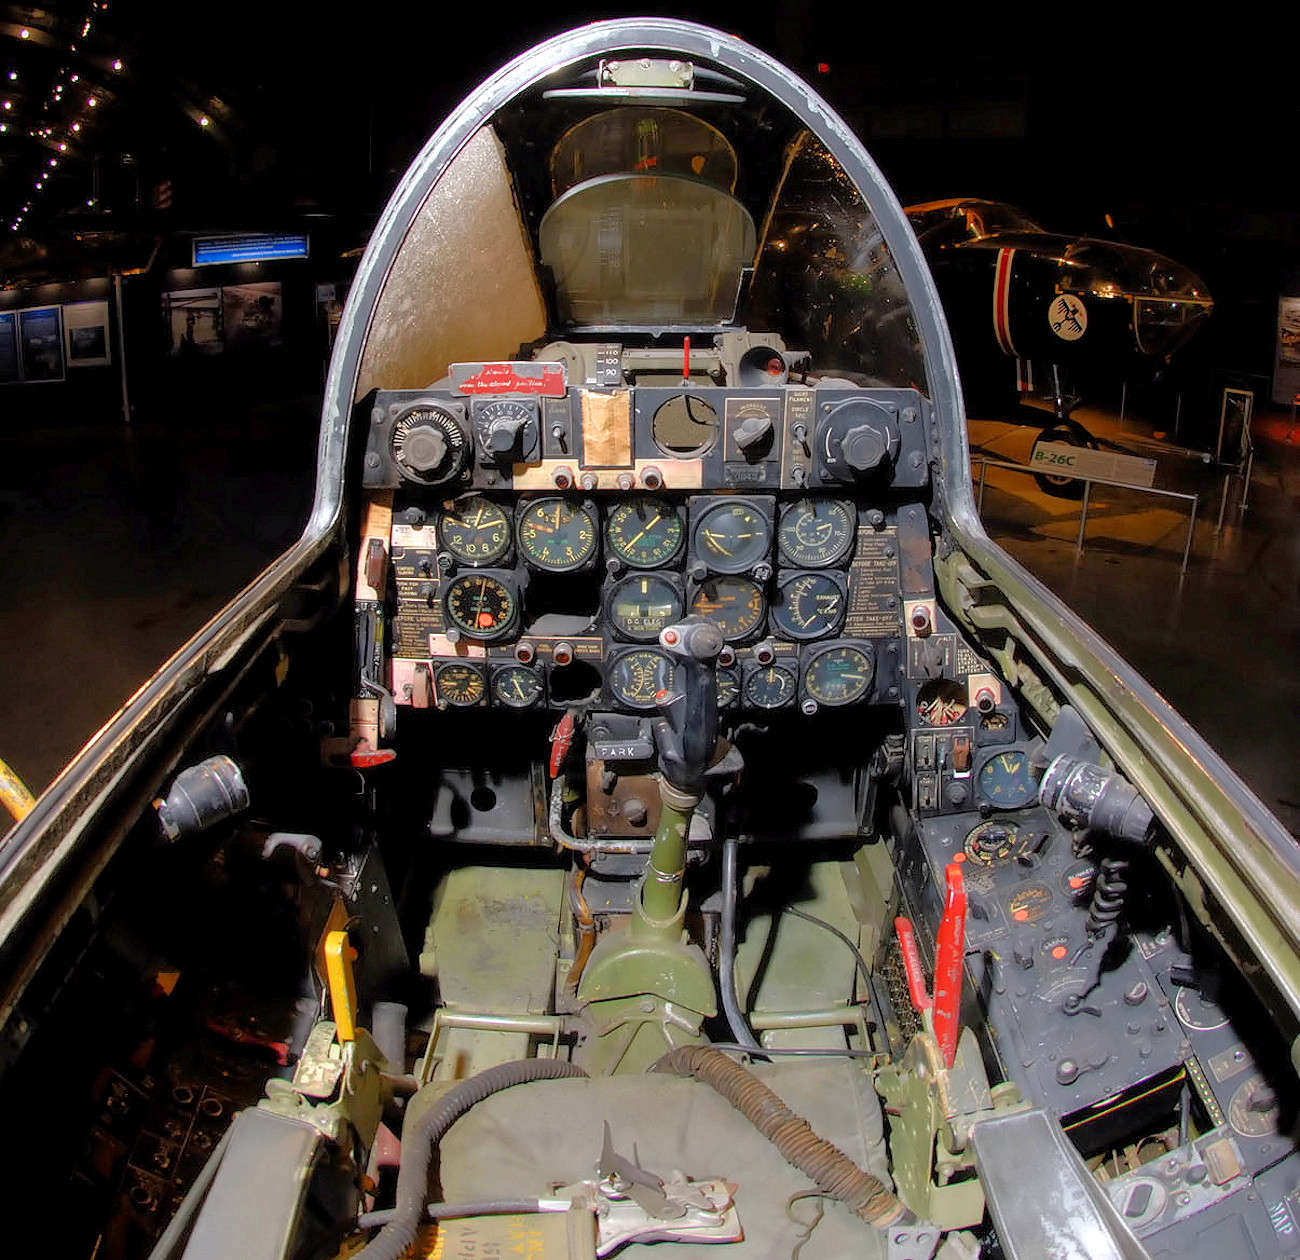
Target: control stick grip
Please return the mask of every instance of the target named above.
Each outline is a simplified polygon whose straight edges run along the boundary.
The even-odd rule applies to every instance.
[[[663,774],[674,787],[690,793],[697,792],[712,761],[718,738],[716,663],[724,642],[717,624],[693,615],[662,630],[658,642],[673,662],[667,685],[654,696],[660,716],[653,726]]]

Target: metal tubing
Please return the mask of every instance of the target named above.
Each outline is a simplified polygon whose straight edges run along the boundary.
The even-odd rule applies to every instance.
[[[1182,574],[1186,573],[1192,546],[1198,506],[1198,500],[1194,498],[1189,516],[1187,534],[1180,570]]]
[[[829,1027],[858,1027],[861,1023],[864,1011],[860,1006],[829,1008],[821,1010],[773,1012],[750,1011],[749,1021],[754,1029],[760,1031],[822,1028]]]
[[[1240,510],[1243,514],[1247,507],[1253,469],[1254,450],[1252,445],[1249,449],[1247,457]]]
[[[561,1016],[492,1014],[452,1011],[442,1008],[437,1013],[438,1025],[443,1028],[455,1028],[479,1031],[497,1031],[554,1037],[564,1032],[564,1020]]]
[[[1084,479],[1084,493],[1081,505],[1079,528],[1076,543],[1076,553],[1081,553],[1083,549],[1088,509],[1090,500],[1091,479]]]
[[[1224,518],[1226,513],[1226,506],[1228,495],[1229,487],[1234,474],[1230,472],[1224,478],[1222,490],[1220,507],[1217,522],[1215,528],[1216,535],[1222,532]]]
[[[982,514],[986,477],[988,462],[986,458],[981,461],[981,469],[978,487],[977,507],[980,513]]]
[[[125,344],[125,331],[122,289],[122,274],[114,274],[114,283],[118,336],[118,357],[120,373],[121,396],[124,421],[129,427],[131,423],[131,410],[129,396]]]

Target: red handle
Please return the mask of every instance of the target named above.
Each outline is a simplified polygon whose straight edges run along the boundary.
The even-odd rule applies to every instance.
[[[933,1004],[933,1023],[936,1040],[947,1067],[953,1067],[958,1039],[965,929],[966,901],[961,866],[950,863],[946,869],[947,884],[945,908],[937,936]]]
[[[906,917],[899,917],[894,920],[912,1004],[919,1014],[930,1008],[932,1003],[927,990],[919,952],[915,939],[913,927]]]

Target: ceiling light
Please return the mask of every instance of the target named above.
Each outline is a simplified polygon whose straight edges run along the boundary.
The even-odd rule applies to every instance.
[[[97,98],[92,96],[87,99],[87,105],[92,108],[96,107],[98,103]]]
[[[199,122],[201,126],[206,127],[210,125],[210,119],[205,115],[200,117]]]
[[[112,63],[114,71],[121,71],[123,68],[123,62],[119,59],[115,59],[113,63]]]
[[[73,122],[71,130],[75,133],[81,131],[81,126],[79,122]]]
[[[29,29],[24,27],[20,31],[20,38],[25,40],[30,38],[30,33]]]

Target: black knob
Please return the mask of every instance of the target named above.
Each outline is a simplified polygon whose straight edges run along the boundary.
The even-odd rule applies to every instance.
[[[863,424],[851,428],[845,435],[842,445],[843,458],[850,467],[859,472],[868,472],[878,467],[888,454],[888,437],[872,424]]]
[[[773,422],[769,415],[750,416],[741,423],[734,432],[734,440],[739,450],[749,458],[758,458],[770,447],[773,434]]]
[[[493,425],[488,436],[488,447],[493,454],[499,456],[509,454],[518,447],[526,420],[502,420]]]
[[[401,454],[402,462],[417,472],[426,473],[435,471],[446,461],[449,449],[446,437],[440,429],[431,425],[417,425],[408,430],[404,437]]]

